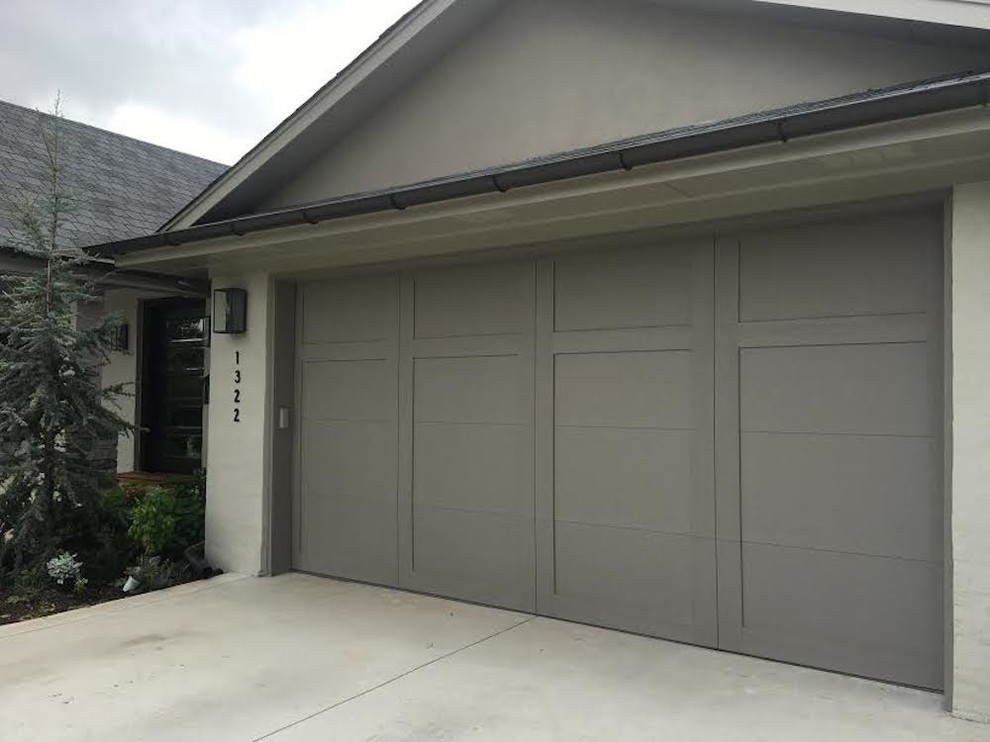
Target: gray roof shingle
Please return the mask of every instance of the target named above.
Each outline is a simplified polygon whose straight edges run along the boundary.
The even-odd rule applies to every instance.
[[[154,232],[226,170],[227,166],[62,118],[57,123],[60,141],[59,149],[65,186],[73,201],[73,209],[66,217],[61,232],[63,245],[83,247],[147,235]],[[0,246],[15,244],[16,224],[2,197],[36,197],[44,194],[49,175],[42,127],[56,123],[51,115],[0,101]]]

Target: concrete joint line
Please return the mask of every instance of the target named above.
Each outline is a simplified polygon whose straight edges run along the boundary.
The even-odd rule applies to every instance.
[[[531,616],[521,621],[471,643],[453,650],[447,653],[397,675],[374,686],[335,703],[275,730],[253,739],[252,742],[259,742],[270,739],[283,732],[331,711],[352,701],[370,694],[431,666],[458,654],[478,646],[536,620],[537,616]]]

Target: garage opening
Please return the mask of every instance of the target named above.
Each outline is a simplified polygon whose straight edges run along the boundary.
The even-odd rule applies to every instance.
[[[915,210],[630,248],[612,247],[498,262],[367,275],[303,284],[299,290],[297,383],[300,447],[294,519],[293,567],[300,570],[451,597],[933,689],[942,686],[942,215]]]

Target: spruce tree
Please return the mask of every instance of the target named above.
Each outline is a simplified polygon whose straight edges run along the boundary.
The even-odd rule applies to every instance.
[[[4,194],[15,226],[13,248],[37,260],[39,267],[29,274],[0,276],[0,585],[25,570],[39,572],[47,560],[59,551],[61,536],[74,519],[88,516],[109,484],[108,474],[93,462],[94,445],[131,429],[117,413],[117,401],[127,393],[123,386],[102,387],[101,368],[107,363],[121,320],[116,316],[103,316],[84,322],[80,312],[100,301],[98,286],[89,278],[91,259],[78,248],[65,244],[61,232],[73,208],[74,197],[65,186],[60,151],[58,106],[53,117],[40,117],[39,131],[47,154],[45,185],[41,193]]]

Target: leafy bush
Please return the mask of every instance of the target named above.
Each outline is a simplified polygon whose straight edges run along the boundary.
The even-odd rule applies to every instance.
[[[46,566],[48,574],[60,587],[68,583],[80,590],[86,586],[87,580],[81,576],[81,570],[83,563],[77,560],[77,556],[68,552],[64,552],[48,560]]]
[[[128,534],[132,540],[146,556],[158,555],[174,561],[181,561],[187,548],[203,542],[205,535],[205,475],[199,474],[194,479],[169,482],[150,489],[136,487],[129,490],[132,503],[128,516],[130,524]]]
[[[180,559],[187,548],[203,542],[205,538],[205,473],[200,472],[192,479],[172,482],[165,486],[176,498],[176,526],[173,539],[165,548],[164,555],[175,560]]]
[[[177,499],[174,494],[161,487],[156,487],[146,492],[131,510],[131,523],[128,533],[141,549],[146,556],[160,555],[175,542],[179,507]]]

